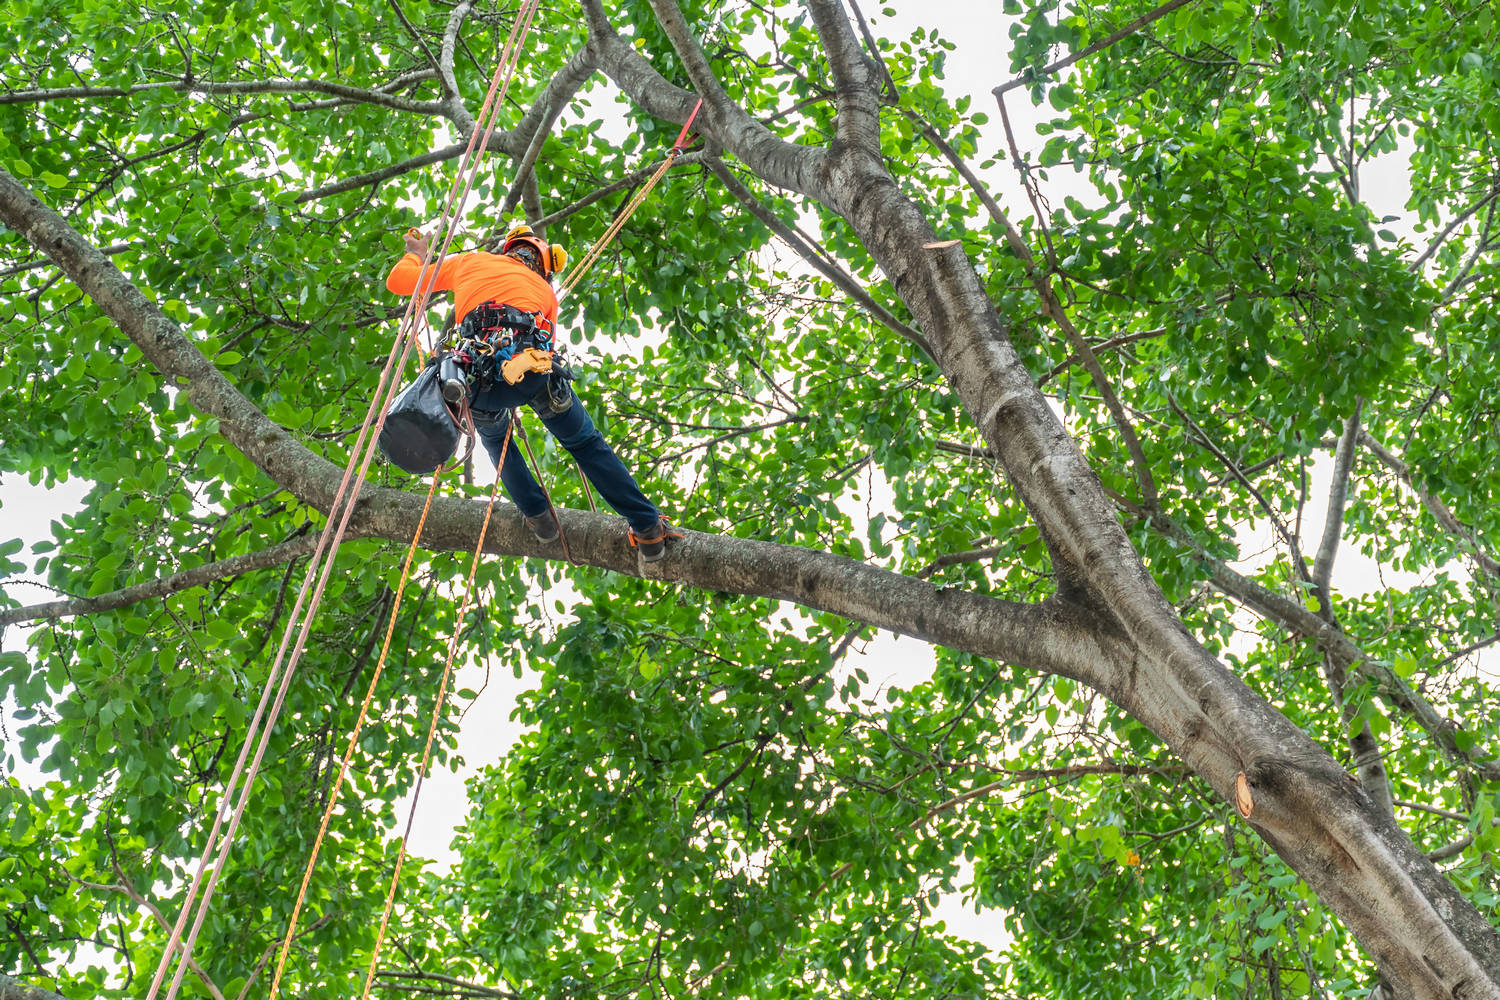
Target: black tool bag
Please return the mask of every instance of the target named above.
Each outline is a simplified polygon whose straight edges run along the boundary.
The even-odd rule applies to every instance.
[[[442,397],[439,381],[439,364],[435,357],[427,365],[412,384],[405,388],[391,404],[378,440],[380,449],[391,462],[408,473],[424,475],[432,472],[454,455],[461,436],[459,428]]]

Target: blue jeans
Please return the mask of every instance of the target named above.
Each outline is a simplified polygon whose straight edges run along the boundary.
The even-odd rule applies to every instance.
[[[547,430],[574,457],[584,474],[605,501],[638,533],[654,530],[660,517],[659,511],[645,496],[632,476],[594,425],[570,387],[571,404],[559,413],[550,406],[545,391],[533,398],[532,403]],[[535,518],[549,510],[550,500],[527,467],[519,441],[513,435],[510,445],[506,450],[499,476],[507,492],[524,515]],[[511,410],[473,409],[476,432],[493,460],[499,462],[507,428],[511,419]],[[488,391],[475,400],[476,405],[499,402],[494,393]]]

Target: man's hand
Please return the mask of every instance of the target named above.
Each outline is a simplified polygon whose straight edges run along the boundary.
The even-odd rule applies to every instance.
[[[428,251],[429,242],[428,237],[415,228],[409,228],[404,235],[405,248],[407,252],[413,253],[425,259]]]

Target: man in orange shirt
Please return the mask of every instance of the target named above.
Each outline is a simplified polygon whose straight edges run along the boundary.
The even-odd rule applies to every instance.
[[[562,249],[545,243],[524,225],[511,230],[499,254],[476,251],[446,256],[438,265],[431,290],[453,290],[461,348],[458,354],[467,384],[455,387],[468,392],[476,431],[494,461],[499,462],[505,435],[517,406],[531,405],[551,434],[567,449],[606,502],[628,520],[630,540],[647,563],[663,558],[667,539],[682,537],[648,499],[585,412],[564,375],[552,369],[552,348],[558,305],[550,280],[567,259]],[[499,477],[536,537],[545,542],[558,538],[559,530],[548,498],[527,467],[517,448],[507,449]],[[421,264],[428,251],[428,237],[412,229],[405,236],[406,253],[391,270],[386,283],[391,293],[413,295],[424,276]]]

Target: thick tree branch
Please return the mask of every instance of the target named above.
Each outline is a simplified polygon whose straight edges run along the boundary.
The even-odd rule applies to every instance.
[[[752,165],[757,174],[772,184],[810,195],[822,189],[818,173],[827,156],[821,149],[786,142],[751,117],[722,90],[677,11],[675,34],[683,39],[695,61],[680,53],[698,94],[678,88],[663,78],[637,51],[614,31],[600,0],[581,0],[590,35],[588,45],[598,64],[633,101],[653,115],[672,121],[685,122],[700,93],[705,103],[695,123],[695,130],[718,141],[735,156]],[[669,15],[677,10],[670,4]]]
[[[1312,579],[1320,604],[1320,609],[1331,617],[1332,611],[1330,585],[1334,563],[1342,533],[1349,480],[1359,439],[1363,401],[1356,403],[1355,412],[1348,418],[1335,455],[1335,462],[1323,533],[1313,564]]]
[[[880,122],[874,68],[864,53],[842,4],[836,0],[809,0],[808,6],[828,60],[835,87],[837,137],[850,146],[876,157],[880,156]]]
[[[616,517],[564,509],[560,514],[574,561],[635,576],[649,576],[708,590],[779,598],[905,635],[1089,682],[1078,670],[1108,661],[1095,622],[1081,609],[1059,602],[1041,605],[1013,603],[946,588],[821,551],[689,531],[669,560],[649,566],[639,563]],[[5,172],[0,170],[0,219],[54,259],[167,378],[186,382],[193,406],[219,419],[221,433],[273,479],[306,502],[326,511],[342,474],[339,469],[306,448],[241,395],[164,314],[63,220]],[[356,512],[362,534],[407,540],[421,513],[422,496],[367,484]],[[483,505],[458,497],[437,500],[420,543],[432,551],[470,550],[483,516]],[[487,537],[486,552],[560,558],[556,545],[537,542],[510,505],[505,505]]]
[[[596,69],[592,54],[585,48],[574,53],[554,76],[526,114],[511,131],[518,137],[528,137],[523,155],[515,171],[512,186],[498,214],[503,218],[509,214],[520,200],[522,190],[532,174],[545,142],[562,111]]]
[[[0,628],[23,622],[57,619],[112,610],[144,601],[163,597],[212,582],[283,564],[313,551],[317,543],[317,534],[307,533],[257,551],[232,557],[93,597],[82,597],[16,608],[0,609]],[[360,532],[346,533],[347,538],[360,537]]]
[[[474,0],[460,0],[451,13],[446,25],[440,50],[439,71],[443,78],[446,96],[445,105],[449,117],[459,125],[461,131],[467,135],[477,126],[473,117],[464,104],[457,87],[454,69],[455,49],[460,40],[459,35],[463,23],[467,18],[474,4]]]

